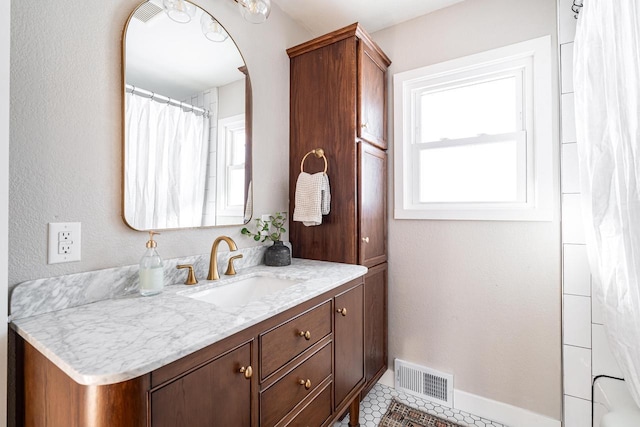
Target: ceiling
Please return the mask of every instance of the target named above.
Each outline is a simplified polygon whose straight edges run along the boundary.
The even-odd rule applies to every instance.
[[[321,35],[357,22],[361,23],[366,30],[371,33],[384,28],[397,24],[454,4],[464,0],[273,0],[281,9],[308,30],[315,36]]]

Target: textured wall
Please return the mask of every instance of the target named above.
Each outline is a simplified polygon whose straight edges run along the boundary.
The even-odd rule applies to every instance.
[[[560,225],[557,219],[552,222],[442,221],[393,220],[391,199],[389,228],[390,302],[389,312],[390,364],[397,357],[455,374],[454,388],[536,412],[559,420],[561,415],[561,343]],[[408,70],[550,34],[552,39],[553,73],[557,76],[556,41],[556,0],[475,0],[464,2],[431,14],[375,33],[373,37],[392,60],[390,75]],[[558,135],[557,85],[554,78],[553,130]],[[554,152],[559,152],[557,135],[554,139]],[[393,196],[393,175],[388,185]],[[394,165],[392,148],[389,165]]]
[[[6,318],[8,306],[7,278],[8,274],[8,231],[9,149],[9,78],[10,36],[10,2],[0,2],[0,9],[0,318]],[[0,420],[5,420],[7,415],[7,326],[3,321],[3,325],[0,329],[0,377]],[[1,426],[5,421],[0,421]]]
[[[138,0],[48,2],[26,0],[12,2],[11,21],[11,104],[9,274],[10,287],[25,280],[137,263],[144,252],[145,234],[127,228],[121,218],[121,143],[122,133],[121,104],[121,37],[126,19],[137,4]],[[289,61],[285,49],[308,39],[309,35],[276,7],[265,25],[252,25],[241,18],[234,2],[227,0],[203,0],[198,3],[217,18],[233,36],[245,59],[252,79],[254,115],[254,211],[257,215],[286,209],[288,189],[288,147]],[[240,246],[251,246],[253,241],[240,235],[238,226],[231,227],[163,232],[158,238],[160,254],[166,258],[206,253],[217,236],[224,234],[232,236]],[[78,221],[82,223],[82,262],[47,265],[47,222]]]

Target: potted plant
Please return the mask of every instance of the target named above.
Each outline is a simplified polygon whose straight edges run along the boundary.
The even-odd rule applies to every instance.
[[[273,241],[273,245],[269,246],[265,253],[264,263],[268,266],[286,266],[291,264],[291,256],[289,248],[282,243],[281,236],[286,230],[284,226],[286,222],[286,212],[278,212],[274,215],[270,215],[268,221],[264,221],[260,218],[256,219],[256,233],[252,232],[246,227],[242,228],[241,234],[252,237],[256,241],[264,242],[268,240]]]

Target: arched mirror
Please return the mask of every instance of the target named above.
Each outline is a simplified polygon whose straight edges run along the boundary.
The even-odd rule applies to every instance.
[[[123,218],[128,225],[137,230],[156,230],[243,224],[251,219],[251,88],[245,63],[236,44],[219,22],[204,10],[186,1],[150,0],[139,5],[130,16],[125,28],[123,40],[124,118],[123,155]]]

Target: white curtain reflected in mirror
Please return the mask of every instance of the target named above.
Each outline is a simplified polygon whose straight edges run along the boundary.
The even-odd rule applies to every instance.
[[[126,92],[125,105],[126,124],[125,135],[126,158],[125,169],[125,215],[135,229],[159,229],[203,226],[208,157],[210,144],[210,118],[207,112],[186,111],[181,107],[145,96],[137,91]]]

